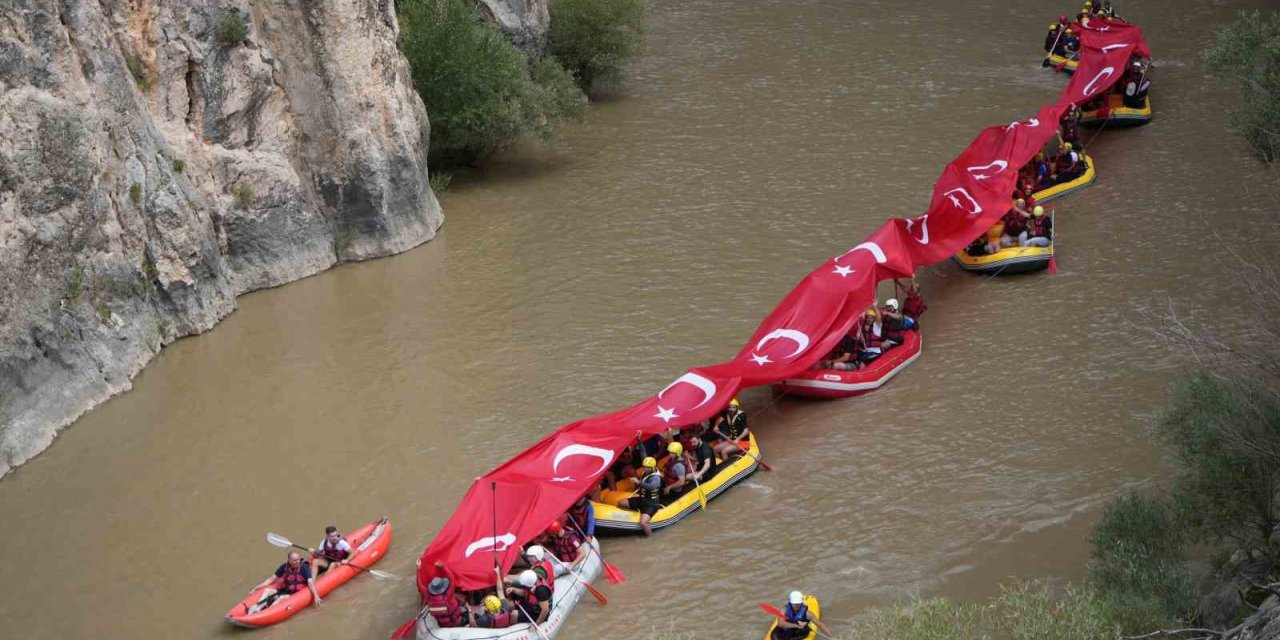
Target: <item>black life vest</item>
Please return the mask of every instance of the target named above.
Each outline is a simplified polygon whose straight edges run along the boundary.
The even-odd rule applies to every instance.
[[[736,411],[727,415],[724,424],[724,433],[729,440],[738,440],[747,428],[747,417],[744,411]]]
[[[640,482],[637,488],[637,497],[641,499],[655,502],[660,501],[662,484],[661,481],[662,476],[657,470],[653,470],[646,473]],[[657,476],[658,480],[655,488],[649,488],[645,486],[647,480],[653,476]]]

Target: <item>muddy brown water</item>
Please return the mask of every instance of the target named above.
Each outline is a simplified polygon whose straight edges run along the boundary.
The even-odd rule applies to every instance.
[[[888,215],[916,215],[940,169],[982,126],[1021,118],[1055,97],[1066,78],[1040,69],[1037,51],[1045,25],[1067,4],[1013,11],[1008,3],[656,0],[648,50],[625,85],[555,143],[520,145],[474,174],[459,176],[443,201],[449,218],[439,240],[398,257],[355,265],[242,299],[239,310],[207,335],[174,343],[137,378],[135,389],[79,420],[44,454],[0,483],[3,635],[15,638],[208,638],[235,635],[220,616],[284,555],[263,540],[268,529],[313,545],[328,522],[348,529],[386,513],[394,520],[395,540],[381,568],[407,577],[402,581],[358,580],[285,625],[253,633],[258,638],[381,638],[415,612],[414,561],[474,478],[562,423],[636,402],[686,369],[728,358],[770,308],[807,270],[858,241]],[[700,638],[758,638],[768,620],[754,606],[798,587],[821,595],[826,619],[838,623],[865,608],[919,594],[984,599],[1010,578],[1081,579],[1090,527],[1111,495],[1162,478],[1160,454],[1145,438],[1146,420],[1186,361],[1135,327],[1142,310],[1173,304],[1188,314],[1212,315],[1238,295],[1235,270],[1207,253],[1209,224],[1231,238],[1245,237],[1262,207],[1246,189],[1262,172],[1224,128],[1225,87],[1208,76],[1196,53],[1237,4],[1122,2],[1118,10],[1143,25],[1156,53],[1155,123],[1141,129],[1104,131],[1090,147],[1101,169],[1098,184],[1058,204],[1060,273],[990,280],[942,263],[921,274],[929,301],[923,356],[889,386],[866,398],[837,402],[778,401],[764,388],[743,396],[774,472],[757,474],[655,540],[609,540],[605,552],[631,579],[607,590],[608,608],[586,601],[567,622],[562,639],[631,638],[673,626]],[[1219,331],[1237,336],[1242,323],[1227,319]]]

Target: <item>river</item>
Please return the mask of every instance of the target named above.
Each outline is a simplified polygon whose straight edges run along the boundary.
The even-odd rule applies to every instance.
[[[474,479],[563,422],[635,403],[691,366],[726,360],[802,274],[861,239],[889,215],[918,215],[941,168],[985,125],[1012,121],[1055,99],[1066,77],[1041,69],[1037,52],[1046,26],[1068,3],[1016,10],[1010,3],[654,0],[647,52],[621,87],[553,143],[517,145],[476,172],[458,176],[443,201],[449,219],[438,240],[397,257],[341,267],[295,284],[245,296],[238,311],[208,334],[169,346],[137,379],[134,389],[79,420],[45,453],[0,482],[4,569],[0,613],[11,638],[214,638],[235,635],[220,616],[284,556],[263,540],[268,529],[314,545],[326,523],[349,529],[385,513],[396,526],[390,555],[379,567],[406,580],[360,579],[329,597],[322,607],[254,638],[382,638],[415,612],[414,561]],[[754,606],[799,588],[821,595],[826,620],[845,621],[866,607],[924,594],[984,599],[1011,578],[1082,579],[1090,529],[1110,496],[1162,478],[1161,452],[1147,441],[1149,418],[1186,362],[1144,329],[1143,311],[1167,308],[1221,320],[1218,329],[1228,339],[1247,330],[1230,309],[1240,293],[1234,267],[1214,249],[1245,236],[1266,205],[1247,188],[1263,171],[1225,127],[1230,89],[1209,77],[1197,53],[1239,4],[1119,2],[1119,12],[1142,25],[1156,54],[1153,124],[1133,130],[1105,130],[1089,147],[1100,168],[1096,185],[1057,204],[1059,274],[987,279],[941,263],[920,274],[928,302],[923,356],[884,390],[853,401],[805,402],[751,389],[742,398],[771,465],[656,539],[607,540],[605,554],[629,576],[603,608],[587,599],[572,616],[561,639],[636,638],[674,626],[699,638],[758,637],[769,620]]]

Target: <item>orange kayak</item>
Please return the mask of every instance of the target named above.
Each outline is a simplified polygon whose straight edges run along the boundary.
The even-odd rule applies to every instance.
[[[363,572],[350,565],[366,568],[370,567],[384,556],[391,540],[392,526],[385,517],[347,534],[346,538],[355,553],[348,559],[349,565],[335,565],[315,580],[316,589],[322,598]],[[253,628],[267,626],[278,623],[311,606],[313,598],[309,589],[303,589],[288,596],[279,598],[265,609],[249,614],[250,608],[258,602],[265,588],[254,590],[225,615],[227,622],[237,626]]]

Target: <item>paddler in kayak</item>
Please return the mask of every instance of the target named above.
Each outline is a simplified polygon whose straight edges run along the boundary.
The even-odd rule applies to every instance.
[[[618,506],[623,509],[632,509],[641,513],[639,521],[644,536],[652,535],[651,518],[661,507],[662,473],[658,471],[656,458],[648,456],[643,459],[640,474],[640,478],[635,495],[619,501]]]
[[[351,545],[338,531],[336,527],[331,525],[325,528],[325,538],[317,548],[309,549],[311,556],[311,571],[314,576],[318,577],[324,573],[334,564],[346,564],[353,551]]]
[[[297,552],[289,552],[286,561],[279,566],[271,577],[254,587],[254,590],[266,587],[256,604],[249,608],[247,613],[251,614],[269,607],[280,597],[286,597],[305,588],[310,590],[313,597],[313,606],[319,607],[322,600],[316,588],[310,566],[302,561],[302,557]]]
[[[830,634],[830,630],[818,620],[816,616],[812,615],[804,601],[804,595],[799,591],[790,591],[788,602],[783,611],[785,619],[779,619],[776,627],[771,635],[771,640],[802,640],[810,636],[811,625],[819,625],[825,633]]]

